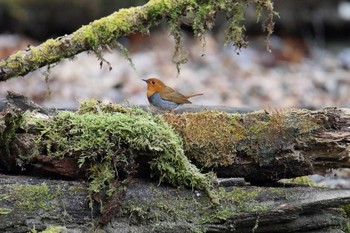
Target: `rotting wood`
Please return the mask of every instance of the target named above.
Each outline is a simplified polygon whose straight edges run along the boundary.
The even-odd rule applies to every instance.
[[[180,232],[253,232],[267,233],[280,232],[322,232],[330,228],[340,233],[345,228],[346,218],[341,210],[335,208],[350,202],[350,191],[308,187],[275,188],[250,186],[246,187],[225,187],[226,191],[220,190],[228,197],[218,206],[209,206],[204,193],[161,185],[143,180],[134,179],[128,188],[122,206],[121,212],[113,218],[108,225],[99,227],[102,232]],[[0,175],[0,211],[8,210],[0,215],[0,232],[28,232],[28,228],[40,231],[50,226],[60,226],[64,230],[70,232],[88,232],[97,227],[96,222],[93,218],[97,213],[92,214],[86,198],[87,190],[84,184],[74,181],[62,181],[24,176],[10,176]],[[24,190],[25,194],[20,198],[18,198]]]

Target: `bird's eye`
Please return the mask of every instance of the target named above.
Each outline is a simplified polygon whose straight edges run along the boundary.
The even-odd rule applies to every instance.
[[[152,82],[150,83],[154,85],[155,83],[155,81],[150,81]]]

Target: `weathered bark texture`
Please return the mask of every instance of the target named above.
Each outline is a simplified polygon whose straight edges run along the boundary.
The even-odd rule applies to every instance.
[[[78,232],[83,232],[92,222],[94,212],[89,208],[88,203],[86,186],[84,183],[75,181],[62,181],[58,180],[42,179],[34,177],[18,176],[8,176],[0,174],[0,232],[30,232],[31,229],[42,230],[49,226],[67,226],[72,233],[74,229],[78,229]]]
[[[186,155],[197,165],[208,170],[213,170],[221,177],[244,177],[247,181],[258,182],[263,182],[312,174],[324,174],[329,168],[350,167],[350,110],[333,107],[315,111],[296,109],[292,109],[277,111],[259,111],[247,113],[231,114],[216,112],[209,113],[205,112],[185,113],[180,115],[164,114],[165,118],[183,138]]]
[[[286,232],[343,232],[347,220],[343,213],[338,207],[343,204],[350,202],[350,191],[334,190],[307,187],[273,188],[249,187],[227,187],[227,198],[233,201],[224,202],[219,206],[210,206],[202,193],[189,190],[178,189],[136,179],[129,187],[123,202],[121,211],[108,225],[99,227],[102,232],[223,232],[258,232],[263,233]],[[30,229],[43,230],[50,226],[59,226],[63,232],[89,232],[98,227],[93,219],[94,215],[88,205],[86,185],[75,181],[61,181],[20,176],[8,176],[0,175],[0,231],[5,233],[26,232]]]

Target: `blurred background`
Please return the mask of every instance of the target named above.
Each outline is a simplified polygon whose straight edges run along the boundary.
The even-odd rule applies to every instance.
[[[134,34],[119,41],[129,49],[136,68],[136,72],[117,50],[103,54],[105,59],[109,61],[113,69],[110,71],[106,63],[101,69],[98,60],[93,53],[82,53],[71,59],[67,59],[52,67],[48,79],[45,79],[46,67],[25,76],[0,83],[0,100],[6,96],[7,91],[13,91],[28,96],[43,106],[59,108],[73,108],[78,106],[78,101],[91,98],[118,103],[148,104],[146,96],[146,85],[141,78],[158,77],[177,90],[183,93],[201,92],[205,94],[192,99],[194,104],[203,105],[218,105],[255,108],[287,108],[292,107],[316,109],[328,106],[350,107],[350,1],[336,0],[331,1],[307,0],[303,1],[283,0],[274,0],[275,9],[281,17],[276,19],[275,33],[270,39],[271,53],[267,52],[261,28],[261,23],[256,23],[255,9],[251,7],[247,8],[245,22],[249,44],[247,48],[238,53],[231,45],[224,47],[224,39],[225,22],[223,16],[219,16],[215,28],[206,34],[206,45],[204,49],[201,41],[193,37],[191,28],[183,27],[184,48],[188,53],[188,63],[181,66],[181,72],[178,77],[176,67],[172,62],[174,43],[164,23],[152,29],[150,35]],[[0,0],[0,59],[30,45],[36,45],[48,39],[71,33],[83,25],[125,7],[141,5],[148,1],[140,0],[126,1],[104,0]]]

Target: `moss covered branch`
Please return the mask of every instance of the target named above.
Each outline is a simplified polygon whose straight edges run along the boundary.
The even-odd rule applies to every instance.
[[[62,59],[69,58],[84,51],[94,51],[99,55],[101,49],[106,46],[111,47],[118,47],[116,39],[138,32],[145,33],[153,26],[157,25],[165,18],[169,24],[170,30],[176,41],[174,59],[176,64],[184,63],[186,60],[181,53],[181,40],[180,25],[183,20],[192,25],[196,36],[204,37],[205,31],[213,27],[216,14],[220,11],[225,12],[228,20],[227,37],[227,41],[232,41],[238,50],[246,45],[244,33],[244,26],[240,23],[244,18],[243,12],[245,7],[249,4],[256,4],[257,14],[259,17],[264,9],[267,12],[263,27],[268,37],[273,31],[273,23],[272,19],[275,14],[271,0],[208,0],[204,1],[194,0],[151,0],[143,6],[122,9],[106,17],[102,18],[82,27],[70,35],[66,35],[55,39],[50,39],[38,46],[30,46],[25,50],[19,51],[0,62],[0,81],[5,81],[13,77],[22,76],[41,67],[62,61]]]

